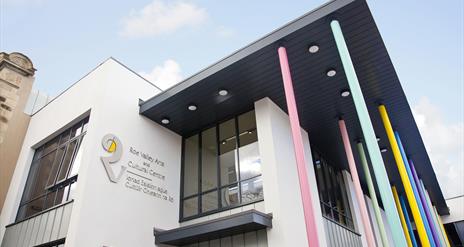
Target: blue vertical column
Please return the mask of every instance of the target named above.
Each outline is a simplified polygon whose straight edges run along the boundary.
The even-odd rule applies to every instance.
[[[409,212],[408,214],[407,208],[404,197],[401,195],[400,194],[399,198],[402,210],[404,214],[404,215],[408,230],[409,231],[412,243],[413,246],[416,247],[418,246],[417,243],[413,230],[410,217],[409,216]]]

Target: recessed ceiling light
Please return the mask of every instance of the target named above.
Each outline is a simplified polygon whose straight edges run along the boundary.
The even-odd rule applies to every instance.
[[[319,50],[319,46],[315,44],[313,44],[309,46],[308,50],[310,53],[314,53],[313,54],[318,52]]]
[[[337,73],[335,69],[332,68],[332,69],[327,70],[326,74],[328,77],[332,77],[336,75],[336,73]]]
[[[197,110],[197,106],[193,104],[192,104],[188,106],[188,110],[193,111]]]
[[[226,139],[225,141],[224,139],[221,143],[224,145],[227,143]]]
[[[350,95],[350,91],[348,90],[344,90],[341,92],[341,96],[344,97],[348,97]]]
[[[228,95],[228,91],[224,89],[220,89],[222,90],[219,90],[218,94],[221,96],[225,96]]]
[[[378,137],[376,138],[378,142],[380,141],[380,137]]]
[[[170,123],[170,120],[167,118],[163,118],[161,121],[161,123],[166,125]]]
[[[383,153],[387,152],[387,148],[384,147],[380,149],[380,152]]]

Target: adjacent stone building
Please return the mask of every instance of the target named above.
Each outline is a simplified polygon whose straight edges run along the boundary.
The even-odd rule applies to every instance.
[[[30,119],[30,115],[24,113],[32,87],[34,80],[34,74],[36,70],[28,57],[20,53],[14,52],[10,53],[0,52],[0,210],[1,210],[7,193],[11,178],[13,174],[17,160]]]

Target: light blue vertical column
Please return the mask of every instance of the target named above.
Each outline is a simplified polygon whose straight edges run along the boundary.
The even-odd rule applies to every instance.
[[[402,210],[404,215],[408,230],[410,234],[411,240],[414,247],[418,247],[417,243],[413,230],[410,217],[409,216],[409,212],[408,214],[407,208],[404,197],[401,194],[399,197]]]
[[[433,247],[437,246],[437,243],[434,235],[431,230],[429,221],[428,220],[425,213],[423,205],[420,198],[417,186],[414,180],[406,154],[399,135],[397,131],[394,132],[395,138],[398,144],[403,161],[413,190],[415,199],[416,199],[418,207],[419,207],[420,214],[431,246]],[[440,246],[440,244],[438,241],[438,246]]]
[[[343,34],[340,24],[337,20],[333,20],[330,24],[336,44],[339,53],[349,86],[356,110],[359,119],[367,149],[373,168],[374,175],[377,182],[380,194],[392,233],[394,241],[394,246],[399,247],[406,247],[407,245],[406,239],[404,235],[399,217],[391,190],[390,184],[380,151],[378,145],[377,140],[363,95],[359,83]]]

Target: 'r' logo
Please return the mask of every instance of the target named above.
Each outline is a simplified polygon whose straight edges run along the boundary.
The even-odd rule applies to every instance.
[[[103,149],[107,152],[111,154],[111,156],[103,157],[100,158],[108,175],[110,181],[116,183],[120,180],[123,174],[127,168],[121,165],[121,169],[117,177],[114,173],[114,170],[112,169],[111,164],[117,162],[121,159],[122,155],[123,149],[121,142],[115,135],[111,134],[108,134],[103,137],[102,142]]]

